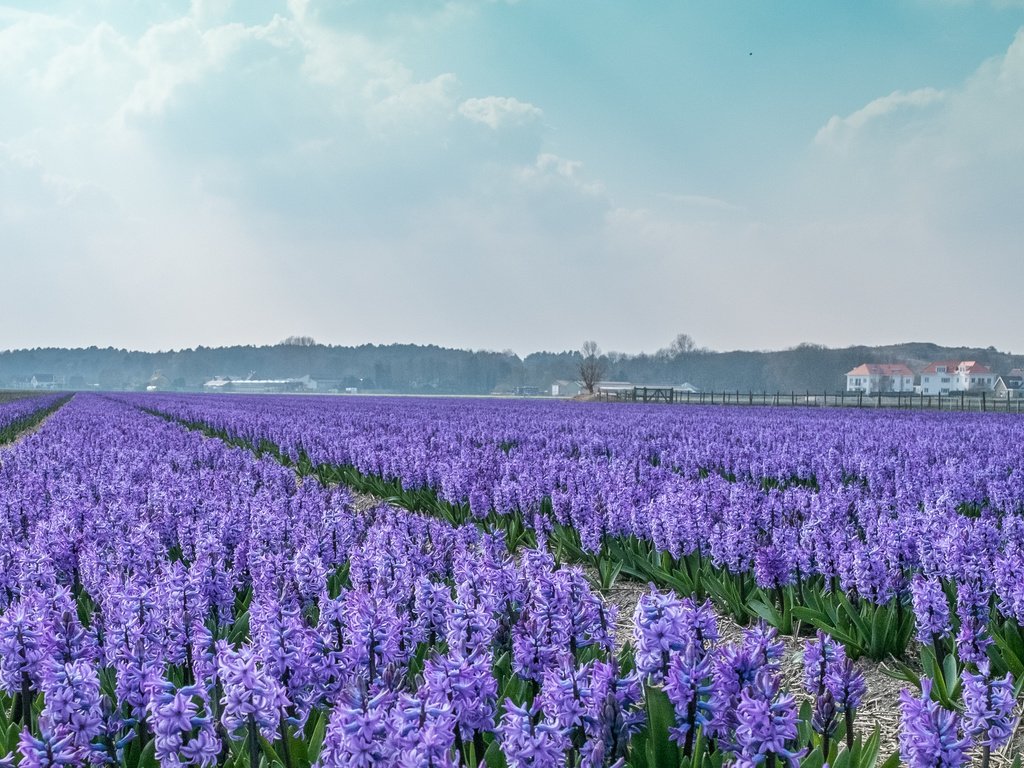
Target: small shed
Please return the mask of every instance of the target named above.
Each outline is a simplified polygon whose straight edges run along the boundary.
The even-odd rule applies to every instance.
[[[1024,396],[1024,381],[1020,378],[1010,375],[1006,376],[998,376],[993,387],[993,393],[996,398],[1001,399],[1015,399]]]
[[[575,397],[581,394],[582,390],[582,386],[579,381],[561,380],[556,380],[551,385],[550,395],[554,397]]]

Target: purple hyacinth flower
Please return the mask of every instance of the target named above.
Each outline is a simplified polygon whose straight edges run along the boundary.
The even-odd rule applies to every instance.
[[[426,662],[423,674],[425,691],[432,705],[450,708],[463,738],[469,740],[475,733],[493,728],[497,697],[497,681],[493,674],[493,656],[487,649],[479,647],[466,657],[456,650],[445,656],[435,656]]]
[[[664,690],[675,710],[675,726],[669,730],[671,738],[683,748],[687,757],[697,729],[710,723],[712,711],[709,701],[713,687],[711,683],[712,664],[709,656],[699,656],[696,648],[691,647],[684,653],[673,658],[664,685]]]
[[[622,759],[626,752],[632,736],[641,730],[646,720],[642,705],[643,688],[638,673],[634,672],[626,676],[620,676],[616,663],[597,660],[589,664],[590,694],[587,710],[584,716],[584,728],[586,739],[581,750],[581,768],[603,768],[611,761]]]
[[[837,656],[828,666],[825,679],[825,684],[837,707],[842,712],[853,711],[857,709],[866,692],[866,681],[863,673],[857,669],[853,662],[843,654]]]
[[[393,764],[398,747],[389,736],[389,724],[396,695],[389,691],[383,691],[371,697],[363,690],[357,690],[346,697],[336,705],[327,728],[318,768],[347,768],[351,766],[373,766]]]
[[[18,745],[18,750],[22,756],[19,768],[62,768],[66,766],[73,766],[82,765],[83,761],[73,742],[75,737],[70,733],[59,737],[44,729],[39,738],[35,737],[26,730],[22,731]]]
[[[223,688],[221,722],[231,738],[243,738],[250,719],[265,739],[272,742],[278,738],[280,722],[289,703],[283,686],[268,673],[255,650],[249,644],[234,652],[222,644],[218,653],[218,672]]]
[[[37,689],[43,666],[44,650],[42,637],[35,624],[33,613],[24,603],[18,603],[0,615],[0,690],[10,694],[20,693],[24,682],[30,682],[32,689]]]
[[[911,583],[912,601],[915,614],[918,641],[924,645],[931,646],[935,640],[948,637],[951,632],[950,607],[944,590],[938,578],[929,578],[916,573]]]
[[[737,766],[760,766],[770,757],[780,759],[791,768],[797,768],[803,751],[790,748],[797,736],[797,713],[792,695],[780,693],[781,683],[780,677],[768,668],[759,672],[754,684],[743,689],[736,712],[736,724]]]
[[[959,718],[956,713],[945,709],[931,699],[932,680],[923,677],[920,699],[903,690],[900,696],[902,711],[900,739],[900,757],[909,768],[959,768],[966,764],[966,753],[971,744],[970,737],[961,734]]]
[[[660,593],[652,586],[650,593],[642,596],[638,602],[634,614],[634,634],[636,642],[636,667],[653,684],[660,684],[667,674],[672,656],[683,651],[691,641],[684,603],[671,592]]]
[[[150,686],[149,714],[154,734],[156,759],[162,764],[175,767],[189,765],[207,768],[216,762],[221,746],[215,732],[213,720],[206,713],[209,709],[206,691],[201,685],[186,686],[176,689],[173,684],[165,680],[153,680]],[[202,712],[197,702],[202,705]]]
[[[45,702],[40,721],[59,739],[71,734],[71,744],[82,757],[88,752],[91,742],[101,734],[104,724],[99,681],[96,671],[91,664],[85,661],[77,661],[72,663],[56,666],[44,677],[43,690]]]
[[[501,747],[510,768],[560,768],[564,763],[568,741],[562,730],[554,723],[545,721],[541,716],[539,706],[535,705],[529,708],[516,706],[509,698],[505,700],[505,711],[498,729]]]
[[[843,646],[824,633],[819,630],[815,641],[807,644],[803,652],[804,672],[803,685],[808,694],[817,696],[825,691],[825,679],[828,669],[828,665],[833,661],[840,650],[845,654]]]
[[[960,621],[960,629],[956,636],[957,652],[962,662],[980,665],[987,660],[987,649],[993,642],[988,633],[988,625],[992,590],[978,582],[964,581],[958,584],[956,602],[957,615]]]
[[[1014,685],[1012,675],[1008,673],[1002,678],[997,679],[990,677],[987,663],[981,666],[978,674],[973,674],[966,670],[962,673],[964,709],[963,724],[965,732],[979,744],[993,750],[998,749],[1007,743],[1011,737],[1017,722],[1014,712],[1015,708]]]

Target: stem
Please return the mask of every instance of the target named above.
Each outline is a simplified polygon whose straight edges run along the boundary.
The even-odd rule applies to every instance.
[[[484,757],[486,750],[483,734],[480,730],[474,733],[473,740],[476,763],[479,766]]]
[[[20,721],[22,711],[21,698],[21,693],[19,690],[14,697],[11,710],[8,719],[12,723],[16,723]]]
[[[150,737],[147,725],[145,719],[140,719],[136,727],[136,736],[140,750],[145,747],[148,742]]]
[[[692,756],[693,743],[696,726],[695,720],[697,704],[697,697],[695,692],[694,695],[688,706],[687,717],[687,722],[688,728],[685,740],[683,754],[686,759]]]
[[[218,755],[218,765],[222,766],[226,764],[229,754],[229,750],[228,746],[230,741],[227,731],[221,719],[220,710],[220,702],[222,691],[222,686],[219,679],[215,686],[211,704],[213,719],[216,724],[215,729],[221,744],[221,749]]]
[[[25,728],[30,731],[32,730],[32,699],[31,680],[27,671],[22,671],[21,690],[22,716],[22,722]]]
[[[250,768],[259,768],[260,756],[260,749],[257,737],[257,728],[254,716],[251,713],[247,718],[247,744],[249,756],[249,762]]]
[[[461,734],[461,730],[458,725],[456,725],[454,734],[455,738],[454,744],[457,755],[461,756],[463,762],[468,762],[465,748]]]
[[[854,737],[853,730],[854,714],[852,709],[846,706],[844,713],[846,729],[846,738],[847,750],[851,752],[853,751]]]
[[[291,757],[289,741],[289,736],[286,722],[283,713],[280,717],[280,723],[282,750],[285,768],[293,768],[293,763]]]

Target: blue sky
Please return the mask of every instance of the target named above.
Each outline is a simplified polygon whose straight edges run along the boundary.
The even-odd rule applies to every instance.
[[[236,343],[271,343],[293,333],[341,344],[411,342],[519,351],[573,348],[588,338],[619,351],[653,351],[684,331],[712,349],[782,348],[806,341],[835,345],[922,340],[1024,351],[1024,324],[1004,319],[1019,313],[1024,222],[1024,4],[1011,2],[683,3],[312,0],[54,1],[0,4],[0,266],[8,289],[0,306],[0,347],[97,344],[153,349]]]

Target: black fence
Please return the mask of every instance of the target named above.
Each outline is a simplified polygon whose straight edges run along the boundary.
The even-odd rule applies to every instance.
[[[835,407],[880,408],[911,410],[931,410],[1024,413],[1024,397],[997,398],[992,392],[959,392],[942,395],[928,395],[905,392],[881,392],[868,394],[861,392],[763,392],[722,391],[694,392],[664,387],[635,387],[597,391],[598,399],[606,401],[703,405]]]

